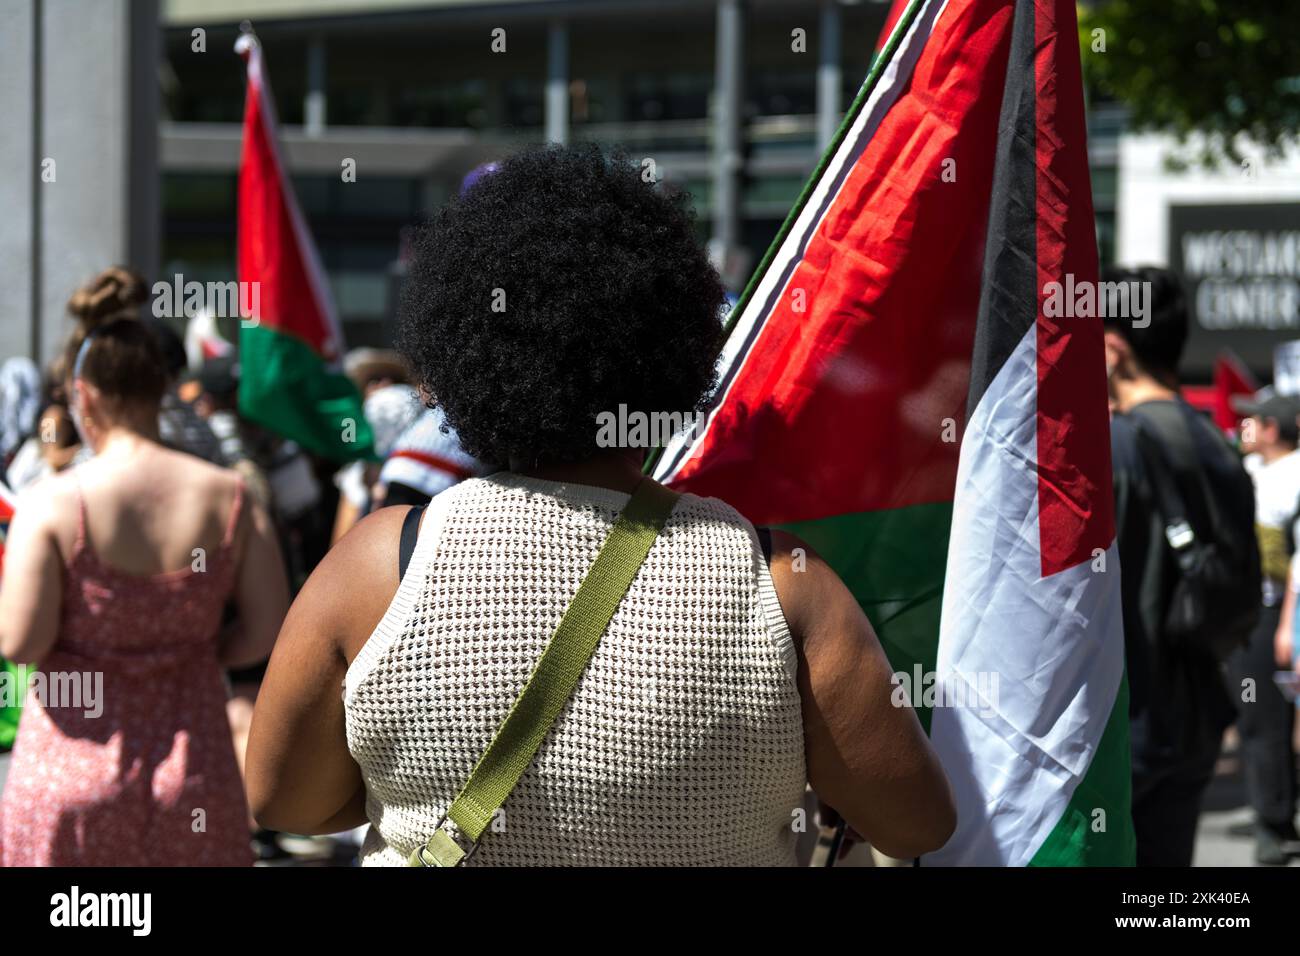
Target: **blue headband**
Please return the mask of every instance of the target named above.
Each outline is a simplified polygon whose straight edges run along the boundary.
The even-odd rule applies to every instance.
[[[74,362],[73,373],[72,378],[76,380],[81,378],[83,365],[93,338],[95,337],[97,330],[93,330],[88,333],[80,346]]]

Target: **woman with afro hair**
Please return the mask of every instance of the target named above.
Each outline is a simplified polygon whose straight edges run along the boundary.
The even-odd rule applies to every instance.
[[[646,448],[614,440],[601,422],[701,410],[715,382],[723,292],[680,201],[642,179],[641,167],[588,146],[525,149],[478,179],[427,224],[416,243],[402,303],[400,346],[427,401],[440,408],[468,454],[501,468],[441,493],[422,514],[401,506],[382,509],[359,523],[329,554],[299,594],[281,633],[254,717],[248,760],[250,803],[263,826],[301,833],[332,832],[369,823],[361,860],[368,865],[402,865],[441,827],[448,842],[467,852],[473,840],[445,815],[506,717],[614,525],[634,495],[655,495],[643,473]],[[553,724],[468,860],[474,865],[793,865],[806,783],[880,851],[905,858],[941,847],[956,823],[949,785],[911,708],[891,705],[890,667],[870,625],[845,585],[805,544],[782,532],[761,533],[723,501],[682,494],[677,499]]]

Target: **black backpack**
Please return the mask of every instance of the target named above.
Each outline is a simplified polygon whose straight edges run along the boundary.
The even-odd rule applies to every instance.
[[[1259,618],[1261,605],[1261,575],[1253,514],[1231,514],[1218,499],[1221,494],[1243,495],[1253,503],[1253,490],[1248,476],[1241,470],[1242,489],[1211,488],[1204,465],[1198,459],[1196,491],[1202,507],[1195,513],[1188,508],[1160,440],[1137,414],[1129,416],[1135,427],[1138,449],[1156,496],[1155,507],[1163,520],[1165,542],[1175,571],[1163,625],[1163,637],[1171,647],[1206,653],[1220,662],[1246,643]],[[1188,421],[1180,422],[1194,448],[1197,444]]]

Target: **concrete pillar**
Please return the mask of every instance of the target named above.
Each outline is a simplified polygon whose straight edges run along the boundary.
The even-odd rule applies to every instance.
[[[842,118],[841,94],[842,86],[842,70],[840,62],[841,34],[841,13],[838,0],[822,0],[819,36],[819,64],[817,78],[817,130],[819,150],[824,151],[833,138]]]
[[[548,28],[547,63],[544,115],[546,142],[564,145],[569,142],[569,41],[567,24],[561,21],[553,21]]]
[[[40,218],[39,159],[36,144],[40,136],[39,123],[40,112],[36,107],[39,36],[39,3],[28,0],[0,0],[0,21],[6,25],[0,32],[0,115],[7,117],[5,135],[0,138],[0,153],[6,174],[0,177],[0,208],[5,212],[0,221],[0,288],[4,289],[5,306],[0,323],[0,359],[18,355],[36,357],[40,290],[39,246],[33,224]]]
[[[743,73],[744,13],[741,0],[717,0],[715,87],[713,102],[713,226],[710,253],[724,280],[734,284],[733,273],[739,256],[741,180],[743,161]]]
[[[160,30],[157,0],[0,0],[0,110],[7,120],[0,155],[9,174],[0,179],[0,288],[7,289],[6,317],[0,324],[0,357],[24,354],[44,363],[57,352],[71,328],[64,304],[77,286],[110,264],[127,264],[154,280],[159,263],[160,204],[158,149]]]
[[[315,32],[310,38],[307,50],[307,92],[304,99],[304,125],[306,134],[315,137],[323,136],[326,128],[326,109],[327,105],[326,82],[326,50],[324,36]]]

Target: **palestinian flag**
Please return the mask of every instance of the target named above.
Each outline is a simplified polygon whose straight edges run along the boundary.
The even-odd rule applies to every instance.
[[[1235,434],[1242,418],[1232,407],[1232,400],[1237,396],[1253,394],[1259,388],[1252,374],[1236,354],[1229,350],[1223,350],[1216,356],[1213,372],[1213,389],[1212,412],[1214,423],[1226,433]]]
[[[22,702],[29,675],[35,668],[28,665],[15,664],[0,658],[0,750],[11,748],[16,738],[17,730],[22,711]],[[4,553],[8,530],[14,514],[15,496],[4,483],[0,481],[0,575],[3,575]]]
[[[238,193],[238,274],[241,306],[239,408],[242,415],[276,433],[292,439],[311,452],[340,462],[372,455],[372,438],[357,389],[340,369],[343,339],[325,275],[287,176],[278,145],[273,99],[264,69],[261,48],[253,34],[243,34],[235,46],[247,65],[247,84]]]
[[[702,433],[680,436],[656,460],[653,474],[677,488],[728,500],[756,523],[784,528],[804,538],[836,568],[868,614],[947,768],[960,804],[957,834],[926,864],[1132,864],[1127,709],[1101,324],[1097,318],[1056,318],[1051,282],[1096,283],[1097,263],[1075,13],[1071,0],[913,0],[902,9],[845,121],[732,314],[716,400]]]
[[[15,512],[16,497],[4,482],[0,480],[0,575],[3,571],[5,548],[9,527]]]

